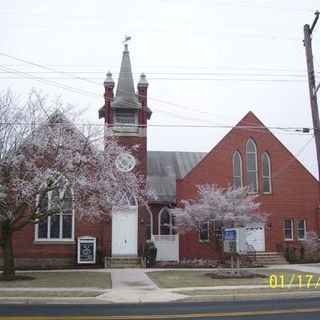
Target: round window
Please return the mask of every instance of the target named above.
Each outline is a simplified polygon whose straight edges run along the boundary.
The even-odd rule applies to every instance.
[[[134,168],[136,163],[135,159],[131,154],[127,153],[123,153],[119,155],[118,155],[115,162],[117,169],[124,172],[128,172],[130,171]]]

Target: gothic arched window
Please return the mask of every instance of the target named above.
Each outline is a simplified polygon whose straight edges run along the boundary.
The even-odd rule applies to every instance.
[[[262,156],[262,168],[263,186],[263,193],[270,193],[272,192],[271,181],[271,164],[270,157],[267,152],[264,152]]]
[[[123,195],[121,199],[120,200],[120,204],[121,206],[130,207],[136,207],[137,205],[137,201],[135,196],[134,193],[130,192],[131,191],[126,191]]]
[[[55,185],[53,190],[38,195],[37,200],[38,215],[44,215],[48,214],[48,216],[40,220],[38,224],[36,224],[36,232],[35,236],[36,240],[44,241],[53,240],[58,241],[73,240],[74,236],[74,200],[72,187],[62,176]]]
[[[233,174],[234,186],[235,188],[239,188],[243,186],[242,167],[242,159],[240,153],[237,151],[236,151],[233,156]]]
[[[256,193],[258,192],[258,184],[257,163],[257,150],[255,142],[250,138],[247,142],[246,148],[247,164],[247,183],[251,191],[251,192]]]
[[[173,221],[172,216],[168,208],[166,207],[162,209],[159,214],[159,234],[162,235],[172,235],[173,233]]]
[[[147,239],[150,240],[151,240],[151,237],[153,233],[153,219],[151,210],[148,207],[146,217],[146,225]]]

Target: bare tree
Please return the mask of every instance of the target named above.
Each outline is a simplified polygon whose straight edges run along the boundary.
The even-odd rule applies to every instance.
[[[12,234],[30,224],[38,224],[43,220],[61,211],[70,197],[70,187],[73,191],[72,196],[76,214],[81,218],[95,220],[112,213],[110,209],[113,205],[121,206],[122,195],[129,191],[133,193],[140,203],[145,200],[145,177],[134,173],[117,170],[115,160],[120,153],[131,152],[118,144],[116,140],[110,139],[104,142],[104,151],[96,147],[97,141],[101,138],[93,127],[85,125],[77,126],[70,122],[67,117],[69,111],[63,110],[61,103],[53,105],[60,108],[52,113],[44,97],[34,92],[31,93],[27,103],[21,106],[11,91],[0,94],[0,245],[2,249],[4,262],[3,277],[14,277],[15,273],[14,258],[12,243]],[[56,197],[50,197],[50,206],[45,205],[48,200],[48,194],[57,190]]]

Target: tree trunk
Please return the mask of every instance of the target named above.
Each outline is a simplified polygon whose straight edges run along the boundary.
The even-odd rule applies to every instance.
[[[4,264],[2,278],[6,278],[10,279],[15,277],[15,271],[14,260],[12,242],[12,234],[9,230],[5,230],[5,228],[3,228],[2,233],[3,231],[2,238],[3,242],[1,246],[2,247]]]

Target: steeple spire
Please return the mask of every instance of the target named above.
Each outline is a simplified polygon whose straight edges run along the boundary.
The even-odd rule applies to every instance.
[[[120,107],[131,108],[129,107],[136,108],[142,108],[135,93],[133,79],[129,54],[128,47],[125,43],[123,54],[120,71],[118,82],[115,99],[110,105],[115,108]]]

